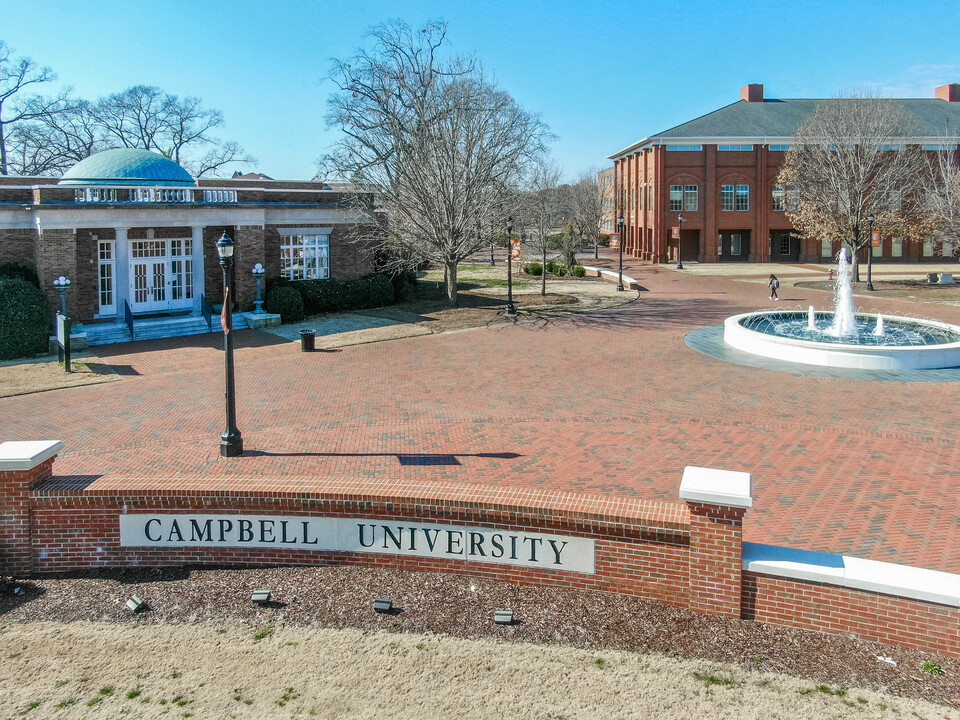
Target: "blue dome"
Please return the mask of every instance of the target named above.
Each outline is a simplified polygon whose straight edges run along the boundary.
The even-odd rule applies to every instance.
[[[196,183],[190,174],[174,161],[159,154],[141,149],[123,148],[104,151],[86,158],[66,172],[59,182],[60,185],[81,186],[99,185],[160,186],[184,186],[195,187]]]

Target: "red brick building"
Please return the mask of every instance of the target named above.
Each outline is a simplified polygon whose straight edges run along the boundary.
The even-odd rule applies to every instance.
[[[813,99],[767,99],[762,84],[744,85],[739,101],[633,144],[609,157],[614,161],[616,215],[623,215],[624,252],[654,262],[690,261],[827,262],[839,251],[839,243],[803,236],[793,228],[784,211],[785,193],[775,180],[795,133],[821,100]],[[960,128],[960,83],[937,87],[934,99],[900,99],[903,109],[914,119],[920,137],[913,139],[928,150],[957,149],[956,133],[947,136],[948,128]],[[954,250],[940,247],[929,238],[919,243],[908,243],[896,237],[883,237],[881,247],[873,249],[875,261],[909,262],[936,261]]]

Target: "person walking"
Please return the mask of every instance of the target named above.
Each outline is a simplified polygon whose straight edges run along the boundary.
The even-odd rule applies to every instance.
[[[773,273],[769,277],[768,286],[771,292],[769,300],[779,300],[777,291],[780,285],[779,281]]]

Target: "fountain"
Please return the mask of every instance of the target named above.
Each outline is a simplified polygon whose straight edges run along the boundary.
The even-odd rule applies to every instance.
[[[838,265],[834,288],[834,310],[817,312],[812,305],[805,314],[802,310],[778,310],[753,312],[727,318],[724,324],[724,341],[731,347],[753,354],[789,362],[831,367],[882,370],[930,369],[960,366],[960,327],[937,321],[854,312],[852,285],[846,251],[842,249],[837,257]]]

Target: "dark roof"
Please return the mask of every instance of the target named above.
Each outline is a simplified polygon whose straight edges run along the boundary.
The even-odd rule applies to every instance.
[[[643,145],[660,140],[688,140],[722,138],[789,138],[795,135],[800,126],[824,99],[767,99],[762,102],[749,102],[741,100],[704,115],[651,136],[617,153],[616,157]],[[935,139],[956,138],[960,133],[960,103],[952,103],[939,99],[897,99],[907,114],[914,119],[915,131],[911,137]]]

